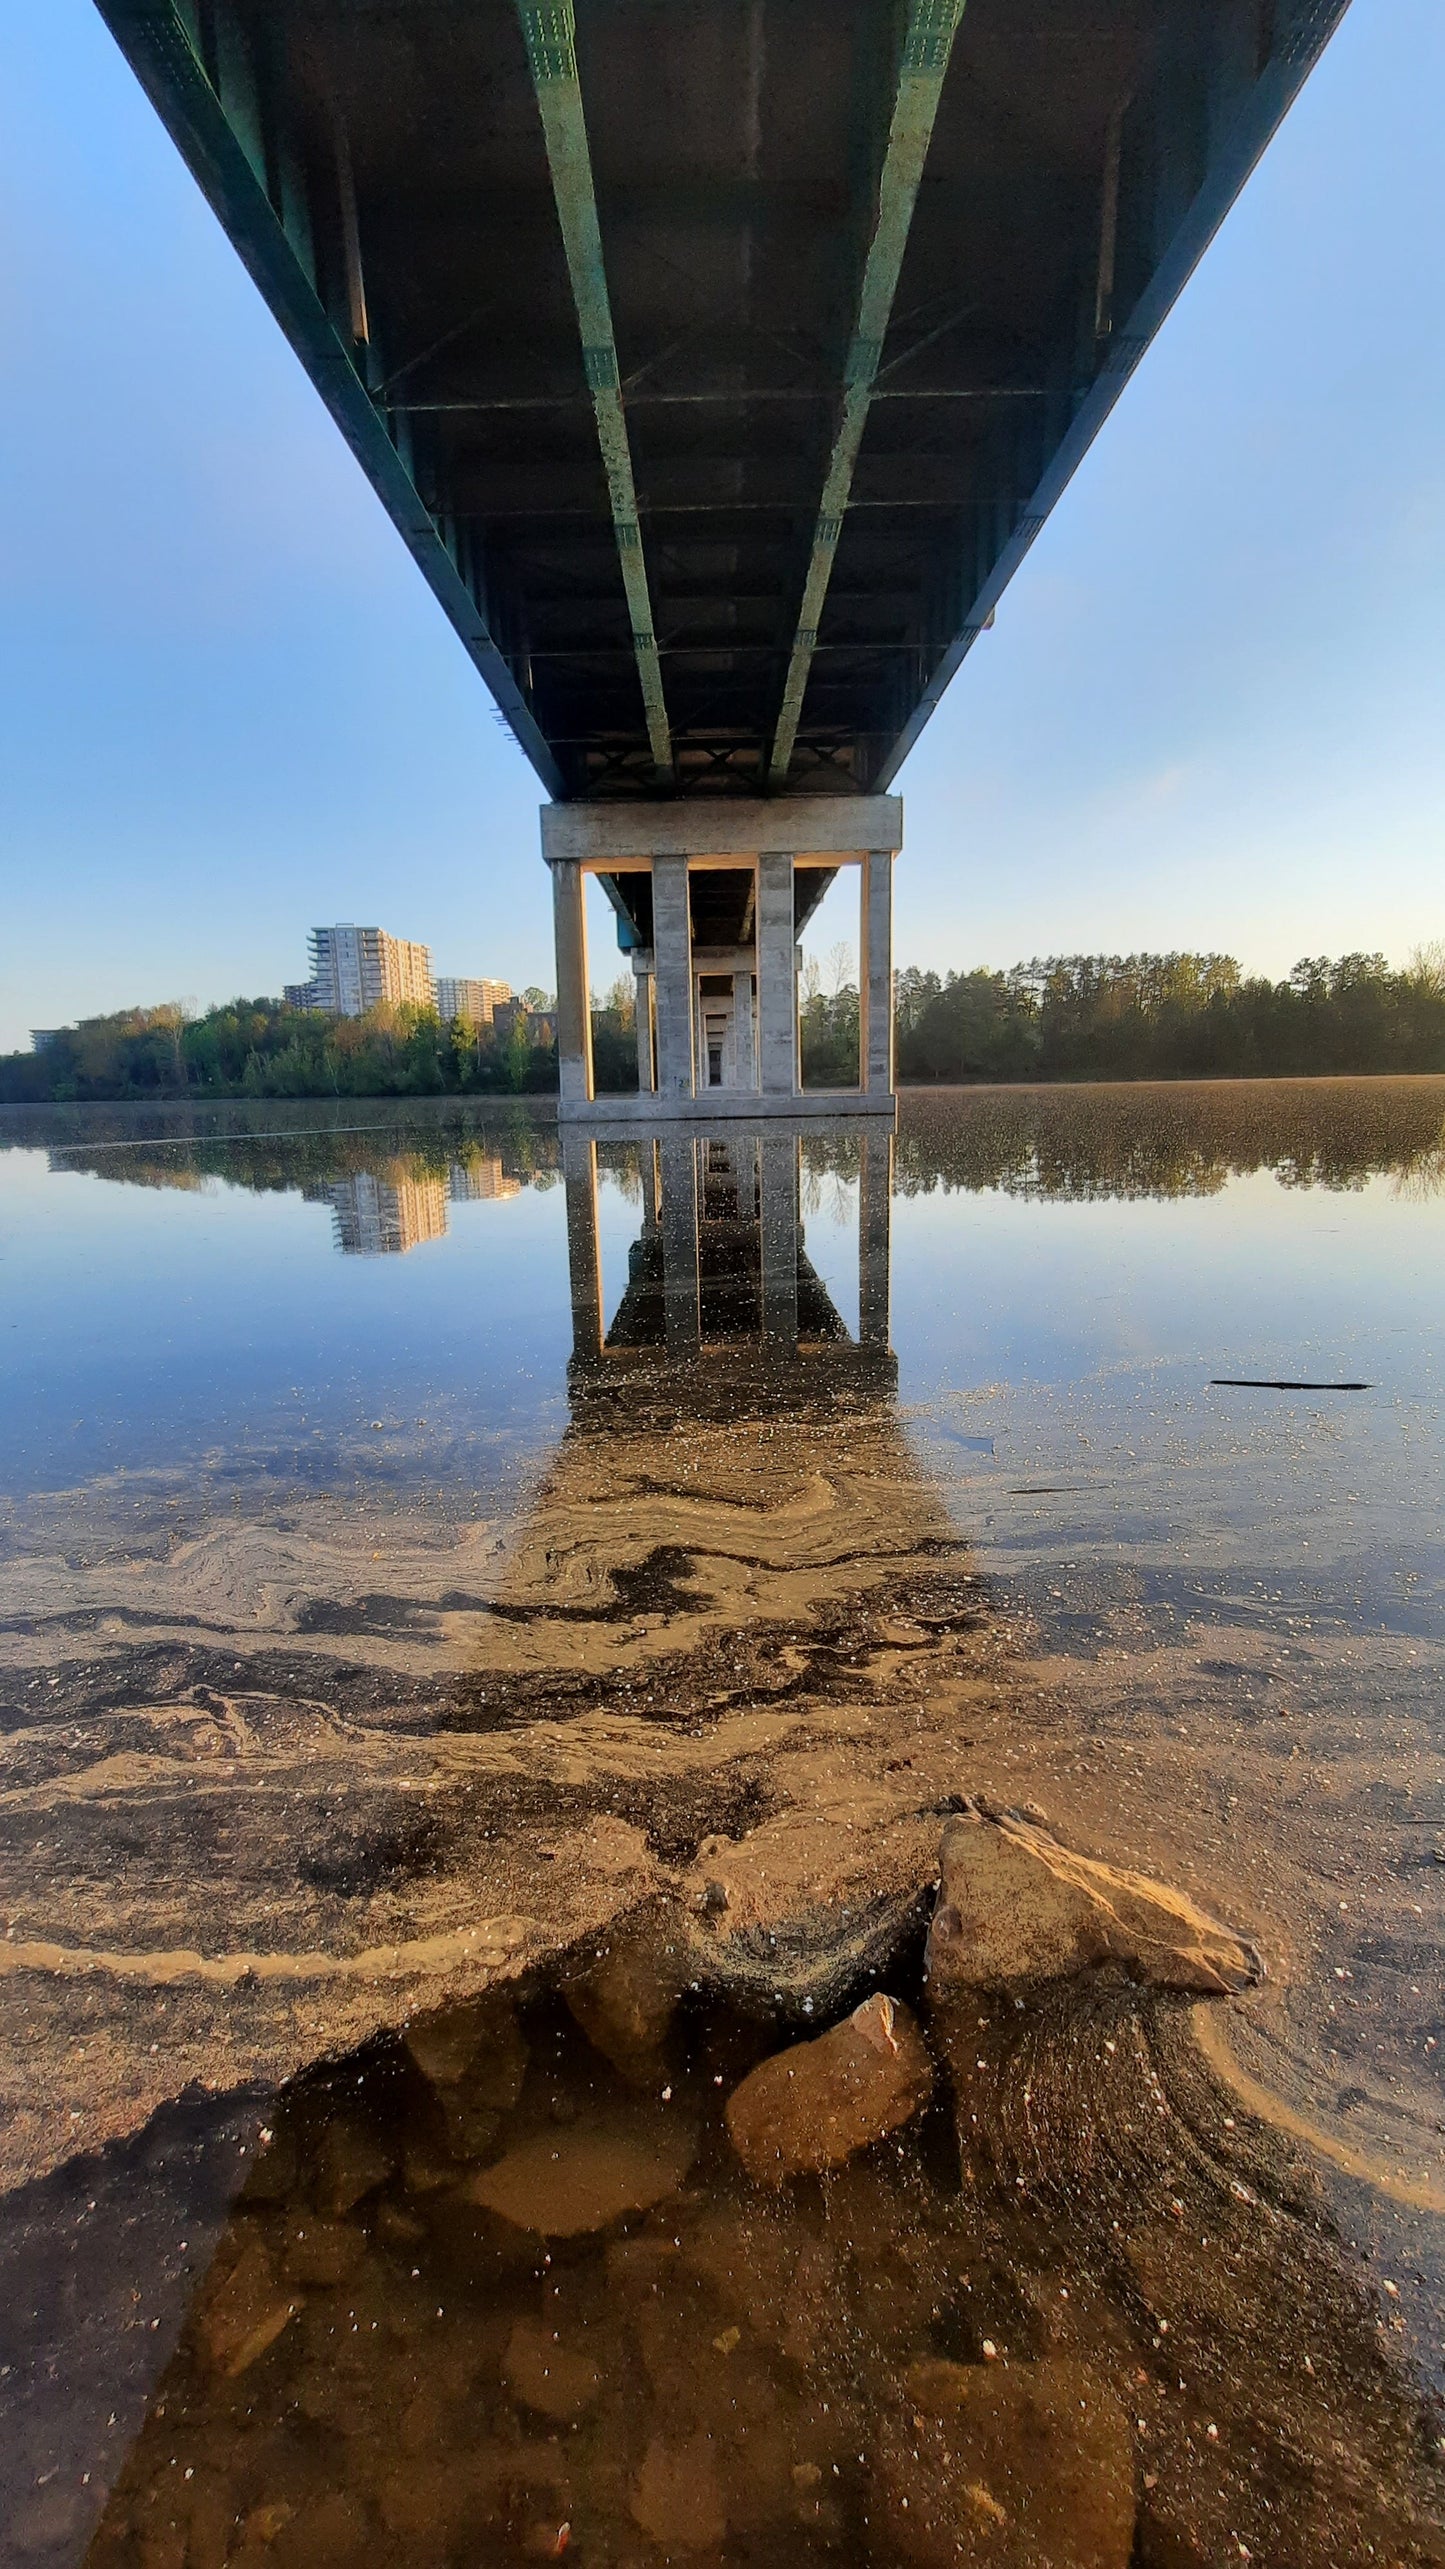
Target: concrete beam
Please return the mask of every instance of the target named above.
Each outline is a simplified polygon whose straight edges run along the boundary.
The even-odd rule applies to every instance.
[[[816,795],[773,798],[556,804],[542,808],[542,852],[549,863],[569,861],[600,871],[668,856],[741,862],[772,853],[835,862],[873,852],[895,854],[902,845],[903,807],[901,796]]]
[[[672,780],[673,756],[650,594],[640,535],[638,507],[577,63],[573,0],[516,0],[540,113],[566,260],[581,333],[583,358],[606,476],[615,537],[632,626],[632,643],[642,692],[649,743],[660,777]]]
[[[894,986],[892,944],[892,858],[881,853],[864,857],[860,922],[862,1023],[860,1033],[860,1085],[870,1093],[892,1093],[894,1066]]]
[[[790,767],[821,618],[870,407],[919,188],[954,39],[965,0],[911,0],[879,185],[875,225],[864,268],[854,329],[846,360],[842,408],[819,506],[809,562],[769,764],[769,783],[782,785]]]
[[[797,985],[793,865],[790,854],[769,851],[760,856],[757,913],[757,963],[760,1087],[764,1094],[795,1099],[799,1092]]]
[[[635,1032],[639,1096],[651,1097],[654,1090],[653,976],[650,957],[647,966],[635,968]]]
[[[896,1098],[856,1090],[791,1092],[771,1095],[738,1090],[710,1089],[686,1099],[620,1092],[575,1105],[563,1101],[559,1108],[559,1120],[623,1134],[643,1124],[656,1132],[670,1122],[683,1122],[705,1129],[712,1126],[792,1122],[803,1127],[864,1117],[896,1121]]]
[[[582,870],[575,864],[558,864],[552,871],[557,987],[557,1020],[559,1067],[559,1093],[564,1111],[590,1101],[593,1091],[590,999]]]
[[[657,1087],[655,1105],[666,1112],[693,1100],[695,1092],[693,1049],[693,977],[691,953],[690,903],[685,856],[660,856],[653,867],[653,944],[657,1031]]]

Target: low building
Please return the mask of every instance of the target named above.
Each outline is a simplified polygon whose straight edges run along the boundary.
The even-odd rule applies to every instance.
[[[314,1011],[319,1005],[316,994],[316,985],[313,980],[300,984],[286,984],[283,988],[283,1001],[286,1006],[300,1011]]]
[[[68,1028],[30,1029],[30,1041],[32,1052],[41,1053],[51,1048],[59,1042],[63,1035],[69,1032]]]
[[[312,929],[308,942],[312,970],[310,1007],[337,1015],[359,1016],[381,1003],[410,1004],[431,1009],[436,1003],[429,947],[393,936],[375,927],[342,923]]]
[[[493,1015],[493,1030],[504,1043],[510,1041],[514,1032],[520,1030],[523,1041],[538,1048],[552,1045],[557,1040],[557,1019],[555,1010],[533,1010],[519,997],[497,1005]]]
[[[437,1012],[444,1024],[458,1019],[476,1028],[491,1028],[496,1007],[512,998],[511,987],[505,981],[454,976],[437,976],[435,982]]]

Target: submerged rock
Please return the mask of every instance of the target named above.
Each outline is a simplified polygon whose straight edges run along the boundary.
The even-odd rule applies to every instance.
[[[559,2422],[572,2422],[594,2402],[601,2388],[601,2374],[590,2358],[562,2345],[557,2334],[536,2319],[518,2319],[508,2341],[502,2367],[503,2380],[515,2399],[526,2407]]]
[[[661,2070],[662,2049],[677,2006],[683,1975],[679,1960],[668,1954],[656,1936],[645,1932],[619,1940],[588,1973],[563,1984],[568,2008],[592,2044],[633,2086],[652,2085]]]
[[[696,2127],[678,2115],[648,2121],[624,2121],[549,2131],[520,2144],[466,2182],[465,2200],[493,2211],[518,2228],[553,2238],[599,2231],[626,2214],[644,2210],[676,2193],[691,2164],[696,2146]]]
[[[732,2143],[749,2174],[764,2183],[779,2184],[794,2174],[824,2172],[908,2121],[932,2093],[934,2067],[910,2011],[890,1997],[876,1992],[839,2025],[760,2064],[734,2090],[726,2109]]]
[[[630,2492],[630,2510],[635,2522],[664,2550],[706,2551],[718,2547],[728,2530],[711,2438],[702,2434],[673,2445],[656,2436],[649,2444]]]
[[[529,2054],[512,2002],[498,1993],[414,2018],[404,2031],[405,2048],[432,2090],[448,2152],[457,2159],[484,2157],[493,2148],[502,2128],[502,2117],[516,2104],[524,2083]]]
[[[366,2236],[354,2226],[303,2213],[293,2218],[283,2234],[281,2266],[283,2280],[289,2284],[329,2287],[340,2285],[360,2262],[366,2250]]]
[[[388,2180],[395,2170],[396,2160],[393,2150],[369,2125],[340,2112],[327,2123],[318,2153],[317,2202],[326,2213],[342,2216]]]
[[[1101,2377],[1083,2362],[1053,2358],[1039,2363],[973,2366],[934,2360],[912,2366],[904,2384],[908,2414],[880,2444],[874,2475],[879,2513],[899,2556],[921,2569],[963,2569],[974,2561],[994,2569],[1128,2569],[1135,2535],[1134,2454],[1128,2420]]]
[[[270,2257],[260,2241],[251,2241],[228,2272],[207,2292],[195,2321],[195,2338],[208,2368],[228,2380],[238,2378],[280,2336],[302,2305],[300,2297],[289,2291],[278,2278]]]
[[[426,2079],[437,2089],[465,2083],[477,2101],[496,2111],[507,2111],[517,2102],[527,2067],[528,2048],[511,2001],[498,1993],[417,2016],[406,2025],[403,2038],[410,2057]]]
[[[1071,1977],[1110,1961],[1148,1987],[1221,1995],[1250,1986],[1264,1975],[1255,1948],[1172,1887],[1073,1853],[1042,1827],[1014,1813],[993,1820],[972,1809],[948,1821],[942,1837],[940,1890],[928,1940],[927,1977],[930,2000],[939,2005],[961,1991],[1006,1991],[1032,1983]]]

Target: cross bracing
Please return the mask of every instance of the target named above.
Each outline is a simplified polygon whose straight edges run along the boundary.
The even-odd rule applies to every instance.
[[[1337,22],[1342,0],[774,0],[96,0],[548,790],[554,797],[876,790],[890,783]]]

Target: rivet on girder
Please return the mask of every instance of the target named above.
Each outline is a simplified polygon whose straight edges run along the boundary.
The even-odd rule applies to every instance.
[[[902,68],[905,75],[939,76],[946,68],[950,50],[963,9],[963,0],[916,0],[905,40]]]
[[[529,64],[534,81],[569,80],[576,77],[575,24],[570,0],[564,0],[564,5],[529,5],[529,0],[523,0],[519,11]]]

